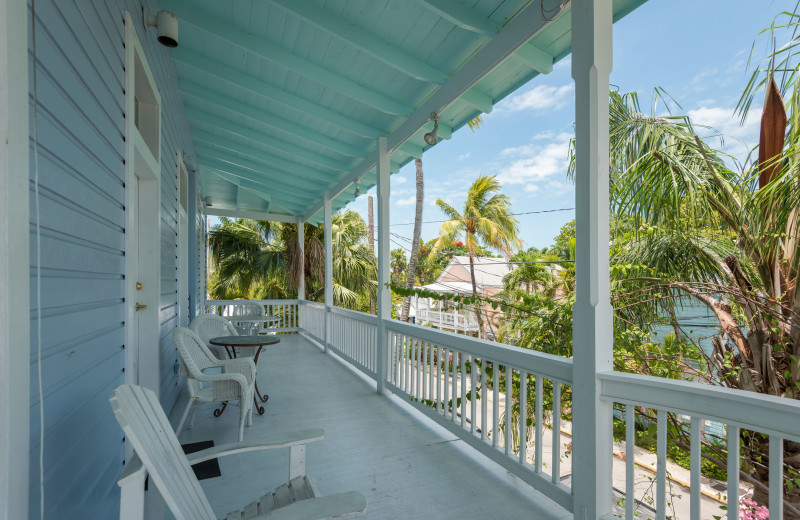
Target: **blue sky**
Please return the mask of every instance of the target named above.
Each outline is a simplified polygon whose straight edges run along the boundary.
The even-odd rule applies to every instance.
[[[648,107],[653,87],[662,87],[676,100],[696,124],[708,125],[729,136],[725,142],[729,152],[742,159],[758,141],[761,95],[757,96],[746,123],[742,126],[734,115],[734,108],[749,77],[748,60],[755,40],[754,58],[759,60],[767,54],[768,38],[758,35],[780,11],[793,9],[794,0],[651,0],[614,26],[614,63],[610,84],[622,92],[638,91],[643,107]],[[434,203],[439,197],[460,210],[468,187],[481,174],[497,174],[505,194],[510,195],[515,213],[570,208],[574,206],[574,186],[566,178],[568,147],[574,119],[574,91],[569,57],[556,64],[550,75],[541,75],[494,107],[493,113],[484,116],[484,126],[475,132],[463,127],[448,141],[442,141],[424,154],[425,196],[422,237],[426,240],[437,237],[439,224],[434,222],[445,219]],[[392,177],[391,211],[392,249],[402,246],[409,249],[415,208],[415,172],[413,161]],[[562,225],[574,217],[573,210],[517,216],[525,247],[550,245]],[[362,196],[348,207],[367,218],[367,196]],[[367,193],[375,196],[374,188]]]

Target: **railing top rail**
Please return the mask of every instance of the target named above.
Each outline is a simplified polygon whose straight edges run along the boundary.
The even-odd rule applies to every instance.
[[[536,374],[540,374],[548,378],[572,385],[572,359],[565,358],[532,350],[505,345],[453,333],[406,323],[394,320],[386,320],[387,329],[442,346],[450,347],[462,352],[481,358],[485,358],[498,363]]]
[[[280,304],[289,305],[298,304],[300,300],[294,299],[271,299],[249,300],[244,300],[239,299],[235,300],[205,300],[205,305],[231,305],[252,303],[261,304]]]
[[[315,308],[322,310],[324,310],[325,306],[323,303],[310,301],[306,300],[299,301],[300,304],[310,307]]]
[[[352,319],[360,321],[377,326],[378,321],[378,317],[373,315],[361,312],[339,307],[334,306],[332,309],[332,313],[346,317]]]
[[[686,415],[701,417],[800,442],[800,401],[787,398],[779,397],[686,381],[681,381],[621,372],[607,372],[597,375],[602,383],[601,396],[607,400],[662,409]]]

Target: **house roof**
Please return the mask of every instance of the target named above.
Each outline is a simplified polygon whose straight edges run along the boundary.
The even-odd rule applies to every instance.
[[[377,137],[387,136],[393,173],[429,147],[422,138],[434,125],[429,120],[431,112],[441,112],[439,136],[444,139],[537,75],[546,72],[571,50],[569,2],[562,0],[481,0],[473,2],[421,0],[262,0],[256,1],[162,0],[160,8],[174,12],[180,21],[180,46],[172,50],[196,156],[196,165],[204,196],[212,197],[208,214],[263,217],[266,212],[277,220],[320,222],[325,192],[330,193],[334,212],[354,199],[354,180],[359,179],[362,193],[376,183]],[[615,21],[642,4],[646,0],[613,0]]]
[[[506,258],[479,257],[474,258],[474,268],[476,283],[479,288],[488,287],[503,287],[503,277],[515,268],[514,264],[509,264]],[[452,280],[445,280],[449,277],[456,276],[469,284],[469,292],[471,292],[470,264],[468,256],[454,256],[435,282],[444,284],[448,286],[458,282]],[[459,270],[453,269],[453,266],[461,266],[464,270]]]

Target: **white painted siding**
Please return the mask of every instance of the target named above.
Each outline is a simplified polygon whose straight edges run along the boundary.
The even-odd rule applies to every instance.
[[[116,423],[107,400],[111,390],[124,381],[125,210],[124,161],[124,10],[130,11],[162,98],[162,161],[160,345],[162,403],[169,412],[177,397],[180,381],[173,368],[178,358],[169,334],[177,321],[177,199],[175,152],[181,150],[189,167],[196,163],[177,83],[177,73],[167,50],[156,43],[154,33],[142,31],[139,2],[131,0],[41,0],[36,3],[36,33],[39,159],[39,226],[41,266],[41,332],[44,415],[45,517],[109,519],[118,515],[119,491],[114,483],[123,466],[124,450],[123,434]],[[30,504],[32,516],[39,516],[39,425],[37,292],[36,201],[31,183],[31,201],[31,448]],[[155,2],[147,2],[151,12],[157,11]]]

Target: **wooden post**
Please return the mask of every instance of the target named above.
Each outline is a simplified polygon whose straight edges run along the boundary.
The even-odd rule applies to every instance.
[[[31,328],[29,236],[30,232],[29,213],[30,181],[29,168],[30,154],[28,108],[29,85],[28,80],[28,3],[12,0],[0,0],[0,105],[0,208],[0,319],[0,520],[28,519],[30,454],[29,450],[31,347]]]
[[[304,232],[304,227],[305,223],[302,219],[298,219],[297,228],[298,251],[302,266],[300,278],[298,286],[298,300],[305,300],[305,278],[304,273],[305,269]]]
[[[331,326],[331,315],[333,304],[332,264],[332,202],[330,193],[326,191],[324,195],[324,235],[325,257],[325,284],[324,288],[325,300],[325,325],[324,348],[327,353],[330,340]]]
[[[390,268],[390,219],[389,215],[390,211],[390,165],[387,141],[386,137],[378,137],[378,145],[378,225],[378,298],[377,307],[378,325],[376,346],[377,350],[377,378],[377,393],[383,393],[385,388],[386,372],[386,361],[389,344],[386,322],[391,319],[391,293],[388,287]]]
[[[374,228],[373,205],[373,197],[368,195],[368,234],[370,249],[374,254]],[[376,313],[376,303],[374,299],[370,298],[370,314],[375,315]]]
[[[612,405],[599,399],[601,388],[596,374],[613,370],[613,316],[610,302],[609,265],[609,79],[612,65],[612,3],[607,0],[575,0],[572,5],[572,75],[575,82],[576,120],[576,298],[573,316],[574,363],[573,368],[573,467],[581,469],[573,473],[574,517],[583,520],[598,519],[612,512]]]

